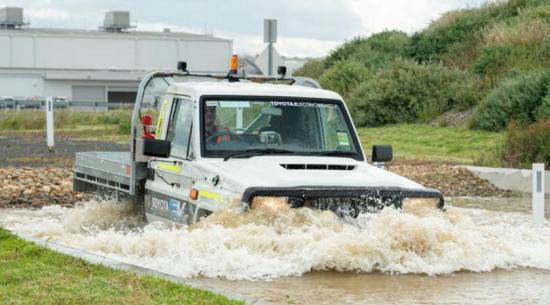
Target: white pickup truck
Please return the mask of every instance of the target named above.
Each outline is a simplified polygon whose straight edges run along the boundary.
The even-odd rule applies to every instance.
[[[356,131],[342,98],[335,92],[304,86],[316,82],[284,78],[285,68],[280,68],[281,77],[247,77],[233,70],[226,76],[194,75],[186,71],[186,64],[179,63],[180,72],[154,72],[146,76],[140,84],[133,113],[130,152],[85,152],[76,154],[74,173],[74,190],[79,191],[105,190],[129,196],[138,204],[143,205],[147,219],[151,221],[159,220],[183,224],[194,223],[211,213],[237,203],[249,208],[255,198],[278,197],[294,208],[313,208],[332,211],[342,217],[355,217],[362,212],[372,212],[388,206],[405,209],[420,204],[434,209],[443,208],[444,201],[440,191],[426,188],[417,183],[368,163]],[[148,86],[159,79],[166,83],[167,87],[160,101],[156,124],[151,115],[144,115],[141,106]],[[391,145],[374,145],[372,161],[379,165],[392,159]]]

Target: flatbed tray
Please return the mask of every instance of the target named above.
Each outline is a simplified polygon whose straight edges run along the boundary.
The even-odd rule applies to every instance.
[[[98,151],[94,152],[76,152],[73,179],[79,181],[98,186],[130,194],[135,188],[130,184],[135,182],[131,180],[132,168],[132,164],[130,152],[105,152]]]

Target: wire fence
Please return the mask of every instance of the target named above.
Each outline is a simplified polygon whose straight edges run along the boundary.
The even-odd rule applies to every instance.
[[[106,101],[54,101],[54,108],[74,108],[80,110],[98,111],[126,109],[130,110],[134,108],[134,103],[105,102]],[[45,110],[46,101],[12,100],[0,100],[0,110],[7,111],[32,110]],[[156,103],[143,103],[141,108],[152,109],[157,107]]]

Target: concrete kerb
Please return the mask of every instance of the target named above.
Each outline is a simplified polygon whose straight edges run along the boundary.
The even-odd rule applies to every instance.
[[[499,168],[484,167],[472,166],[465,166],[465,168],[481,178],[487,180],[495,186],[499,188],[525,193],[532,193],[532,184],[531,169]],[[546,196],[550,196],[550,171],[545,171],[545,192]]]
[[[183,284],[194,288],[206,290],[226,297],[233,300],[243,301],[247,304],[254,305],[273,305],[276,303],[267,302],[249,297],[210,285],[200,284],[168,274],[132,264],[122,262],[106,256],[102,256],[83,250],[62,245],[54,242],[14,232],[10,230],[11,233],[25,240],[36,244],[40,246],[57,252],[66,255],[82,259],[90,263],[98,265],[102,265],[110,268],[132,272],[141,275],[151,275],[180,284]]]

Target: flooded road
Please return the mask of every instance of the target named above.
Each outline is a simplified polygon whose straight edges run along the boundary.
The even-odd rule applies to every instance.
[[[108,202],[94,202],[71,209],[52,206],[37,210],[0,210],[0,225],[14,231],[97,253],[126,262],[267,301],[286,304],[461,304],[547,304],[550,299],[550,224],[535,228],[531,223],[529,197],[508,199],[455,198],[446,212],[435,211],[410,214],[388,209],[376,214],[365,214],[356,219],[340,220],[331,213],[304,209],[299,210],[262,208],[243,214],[230,210],[214,214],[199,225],[178,229],[158,223],[145,224],[129,206]]]

